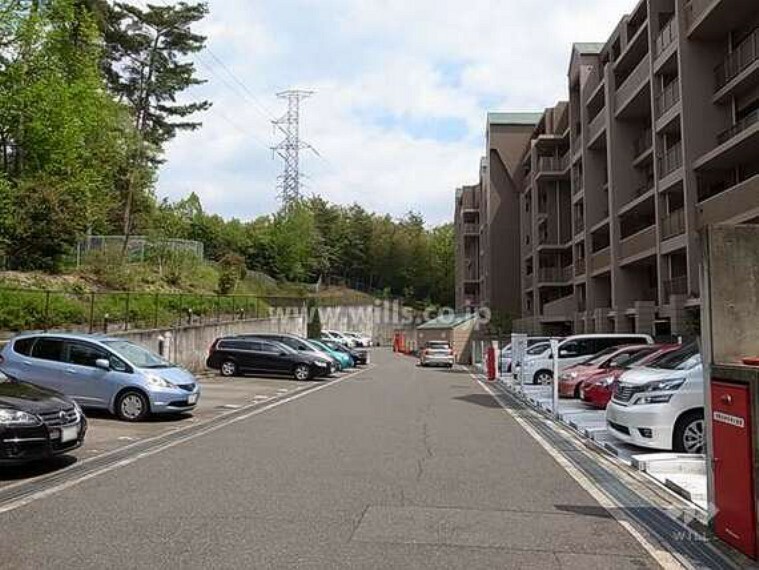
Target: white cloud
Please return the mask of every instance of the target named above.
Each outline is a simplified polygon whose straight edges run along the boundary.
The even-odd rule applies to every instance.
[[[340,203],[357,202],[370,209],[399,215],[410,209],[420,210],[431,223],[447,221],[451,215],[454,188],[475,179],[482,148],[484,117],[487,110],[541,110],[566,96],[566,77],[571,41],[603,41],[633,2],[629,0],[556,0],[550,5],[532,0],[365,0],[210,0],[211,16],[202,24],[212,51],[245,85],[245,90],[208,54],[200,56],[199,71],[211,80],[192,94],[213,99],[215,108],[203,118],[205,125],[201,131],[181,135],[171,146],[167,164],[160,178],[159,193],[177,197],[197,190],[209,210],[249,219],[276,208],[274,184],[279,167],[266,147],[275,142],[266,114],[284,109],[272,93],[291,86],[314,88],[318,93],[303,105],[303,134],[327,160],[304,155],[308,189]]]

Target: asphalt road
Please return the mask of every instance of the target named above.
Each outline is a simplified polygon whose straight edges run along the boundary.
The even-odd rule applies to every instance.
[[[207,568],[297,567],[302,568],[442,568],[517,567],[540,568],[638,568],[655,566],[642,547],[464,372],[417,368],[410,358],[379,350],[373,355],[375,366],[360,374],[98,476],[0,515],[0,568],[202,567]]]

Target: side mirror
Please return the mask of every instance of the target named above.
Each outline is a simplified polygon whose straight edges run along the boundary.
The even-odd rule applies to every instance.
[[[111,368],[110,363],[108,359],[100,358],[102,359],[97,359],[95,362],[95,366],[100,369],[105,370],[110,370]]]
[[[279,356],[283,357],[288,355],[287,354],[285,351],[281,351],[280,353],[279,351]]]

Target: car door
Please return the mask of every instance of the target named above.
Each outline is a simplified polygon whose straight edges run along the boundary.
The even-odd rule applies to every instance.
[[[260,357],[268,372],[281,373],[288,372],[292,364],[289,355],[285,353],[284,349],[276,343],[268,341],[260,341]]]
[[[108,407],[113,396],[119,390],[118,375],[118,369],[113,371],[97,367],[96,360],[106,360],[111,364],[111,353],[104,348],[89,342],[77,340],[66,340],[64,344],[63,356],[65,381],[67,385],[68,394],[73,397],[83,406],[104,408]]]
[[[63,369],[62,357],[63,353],[63,338],[43,337],[37,337],[29,357],[22,357],[22,362],[17,379],[26,381],[67,394],[67,385]]]
[[[256,371],[259,367],[259,363],[257,359],[257,353],[253,347],[257,345],[257,341],[239,340],[227,340],[220,342],[220,349],[235,361],[239,369],[243,371]]]

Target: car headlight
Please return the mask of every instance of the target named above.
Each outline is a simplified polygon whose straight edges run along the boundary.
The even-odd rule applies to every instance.
[[[81,419],[84,415],[82,408],[80,406],[75,400],[71,400],[74,406],[74,408],[77,414],[77,420]]]
[[[661,392],[672,392],[677,390],[685,383],[685,378],[678,378],[659,381],[651,382],[644,386],[644,393],[633,403],[636,405],[667,403],[671,400],[673,393],[658,393]]]
[[[322,360],[317,360],[313,363],[317,366],[322,367],[327,367],[328,365],[328,363],[326,361]]]
[[[616,377],[612,376],[608,376],[603,378],[598,381],[598,384],[605,387],[611,386],[614,382]]]
[[[176,385],[158,375],[151,374],[147,376],[147,381],[151,386],[161,388],[176,388]]]
[[[645,385],[645,392],[655,392],[674,391],[679,389],[685,382],[685,378],[678,378],[676,379],[671,379],[659,381],[651,382]]]
[[[0,425],[17,427],[26,426],[37,426],[42,424],[40,418],[35,415],[23,411],[11,409],[3,408],[0,411]]]

